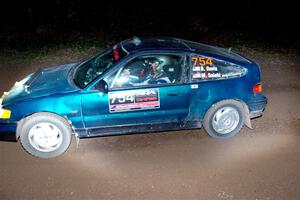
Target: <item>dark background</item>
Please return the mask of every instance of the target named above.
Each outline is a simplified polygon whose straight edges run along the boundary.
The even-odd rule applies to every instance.
[[[239,45],[258,46],[277,46],[291,48],[299,48],[298,16],[298,6],[291,1],[252,0],[236,1],[214,1],[208,0],[171,2],[157,1],[140,1],[135,3],[127,1],[120,2],[112,1],[111,2],[70,0],[36,1],[16,1],[12,0],[1,5],[0,41],[1,49],[9,48],[20,49],[40,48],[44,46],[78,43],[92,45],[100,45],[109,41],[114,42],[134,36],[173,36],[221,46]]]
[[[217,200],[225,199],[264,200],[299,200],[300,169],[300,78],[299,33],[297,29],[299,25],[299,6],[288,1],[219,1],[211,0],[192,2],[158,2],[118,3],[112,0],[108,3],[98,0],[98,4],[86,1],[51,1],[41,0],[34,2],[26,1],[4,0],[0,5],[0,95],[11,88],[16,81],[41,68],[77,62],[99,52],[104,45],[122,40],[134,36],[174,36],[224,47],[229,47],[260,64],[263,87],[263,94],[268,97],[268,104],[263,117],[252,120],[253,129],[243,128],[237,136],[228,140],[218,140],[208,137],[203,129],[188,130],[151,134],[142,134],[81,140],[78,149],[74,138],[71,147],[63,156],[53,159],[39,159],[32,157],[24,151],[19,143],[0,142],[0,199],[10,200],[59,199],[83,200],[88,199],[130,199],[196,200],[200,199]]]

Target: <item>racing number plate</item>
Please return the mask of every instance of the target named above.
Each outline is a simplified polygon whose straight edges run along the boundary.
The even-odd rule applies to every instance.
[[[133,90],[127,91],[109,92],[109,109],[111,113],[114,112],[118,112],[133,111],[137,110],[154,109],[160,108],[159,90],[156,87],[155,89],[151,89]]]

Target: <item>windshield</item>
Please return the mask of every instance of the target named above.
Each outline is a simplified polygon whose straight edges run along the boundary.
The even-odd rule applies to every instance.
[[[74,76],[74,81],[77,86],[81,88],[83,88],[94,80],[105,71],[108,69],[124,56],[124,53],[120,51],[116,48],[112,49],[110,49],[105,51],[99,55],[96,56],[80,65],[76,70]]]

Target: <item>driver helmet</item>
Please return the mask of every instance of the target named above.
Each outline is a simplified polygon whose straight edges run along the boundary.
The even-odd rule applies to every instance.
[[[154,70],[161,72],[163,72],[163,70],[162,65],[163,61],[155,58],[156,59],[154,59],[150,61],[149,62],[150,66],[152,66],[152,64],[155,64],[156,66]]]

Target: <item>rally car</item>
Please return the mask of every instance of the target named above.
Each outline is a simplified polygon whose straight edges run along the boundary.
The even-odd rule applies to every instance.
[[[73,133],[77,139],[100,136],[117,135],[146,132],[199,128],[203,126],[209,135],[216,138],[229,138],[237,134],[245,124],[251,129],[251,119],[262,115],[268,99],[262,94],[262,89],[259,66],[255,62],[240,55],[228,49],[220,48],[181,39],[164,37],[148,38],[134,38],[123,41],[97,55],[92,58],[80,63],[67,64],[62,66],[41,69],[17,82],[9,92],[4,93],[1,100],[0,121],[0,137],[8,136],[16,141],[19,140],[25,150],[33,156],[49,158],[63,154],[70,145]]]

